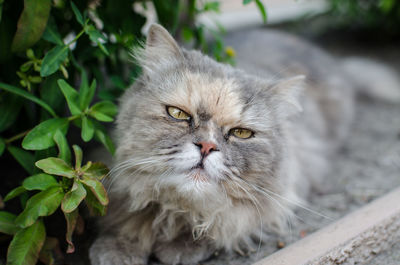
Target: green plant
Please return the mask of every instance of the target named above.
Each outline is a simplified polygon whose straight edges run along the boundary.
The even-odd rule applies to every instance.
[[[400,2],[395,0],[330,0],[330,13],[335,18],[337,27],[343,27],[361,31],[366,31],[366,33],[371,35],[372,32],[377,33],[382,33],[387,35],[396,36],[400,36]]]
[[[140,68],[131,62],[130,49],[143,41],[141,30],[147,20],[143,15],[135,11],[139,5],[145,10],[149,4],[153,4],[159,21],[177,38],[214,55],[218,60],[233,63],[234,51],[224,46],[221,36],[223,29],[215,31],[195,22],[195,17],[202,12],[219,12],[219,1],[199,3],[195,0],[154,0],[150,1],[122,0],[88,0],[72,2],[65,0],[0,0],[0,156],[9,160],[13,157],[25,172],[21,181],[13,181],[5,177],[15,188],[0,187],[0,191],[7,193],[4,199],[6,209],[0,212],[0,232],[9,235],[8,242],[7,264],[35,264],[39,258],[44,264],[54,264],[52,251],[57,245],[57,239],[48,234],[47,217],[62,211],[66,221],[67,254],[75,251],[71,236],[79,227],[79,206],[84,201],[93,215],[104,215],[108,204],[107,194],[101,182],[108,174],[108,168],[102,163],[89,161],[83,157],[81,146],[85,149],[92,140],[102,143],[112,155],[115,150],[105,124],[113,121],[117,111],[115,100],[135,79],[140,72]],[[212,45],[205,40],[206,31],[210,31],[216,40]],[[260,0],[255,1],[266,20],[266,12]],[[0,195],[0,208],[5,207]],[[253,1],[243,0],[244,5]],[[2,159],[2,167],[8,167]],[[18,197],[21,203],[15,203]],[[74,155],[72,159],[71,145]],[[12,208],[9,202],[14,203]]]

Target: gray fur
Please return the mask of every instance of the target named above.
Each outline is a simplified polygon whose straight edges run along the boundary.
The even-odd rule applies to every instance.
[[[281,33],[265,31],[243,33],[227,41],[236,44],[239,67],[252,74],[216,62],[198,52],[182,50],[161,26],[152,25],[146,47],[135,55],[143,67],[143,74],[121,98],[116,134],[118,145],[116,159],[108,189],[111,203],[108,214],[101,222],[101,234],[89,251],[92,263],[97,265],[126,264],[146,264],[148,256],[153,253],[163,262],[169,264],[195,264],[211,255],[214,250],[221,249],[243,253],[250,251],[258,241],[265,238],[265,231],[282,230],[295,205],[301,202],[311,185],[319,183],[326,168],[330,154],[337,148],[345,135],[352,113],[353,89],[333,59],[315,47],[298,39]],[[196,144],[201,141],[213,141],[219,148],[204,159],[204,170],[191,169],[202,159]],[[167,115],[166,106],[176,106],[193,116],[191,122],[178,122]],[[255,136],[248,139],[239,139],[227,133],[235,127],[251,129]]]

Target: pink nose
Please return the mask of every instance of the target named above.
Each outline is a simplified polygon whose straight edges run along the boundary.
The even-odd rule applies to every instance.
[[[207,156],[209,153],[213,151],[217,151],[217,149],[216,144],[215,144],[211,142],[206,142],[202,141],[195,144],[196,145],[200,148],[200,151],[203,156]]]

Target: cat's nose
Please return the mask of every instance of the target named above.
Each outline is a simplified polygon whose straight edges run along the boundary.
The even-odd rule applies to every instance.
[[[211,142],[200,141],[200,142],[194,144],[200,148],[200,150],[201,154],[205,157],[206,156],[213,151],[218,151],[217,147],[215,143]]]

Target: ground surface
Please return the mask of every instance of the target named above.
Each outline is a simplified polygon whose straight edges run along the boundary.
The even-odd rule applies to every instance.
[[[332,162],[332,170],[325,180],[331,192],[324,194],[312,193],[310,197],[310,208],[333,219],[331,220],[319,216],[304,210],[299,210],[297,219],[286,236],[271,236],[270,240],[261,246],[258,252],[252,253],[249,257],[221,254],[202,264],[212,265],[221,264],[250,264],[278,250],[278,242],[287,245],[341,217],[400,185],[400,104],[390,104],[366,98],[359,98],[357,102],[356,113],[350,134],[341,151]],[[338,39],[332,35],[313,39],[334,55],[339,57],[354,56],[363,56],[378,60],[391,66],[400,73],[400,47],[390,44],[383,46],[376,44],[361,45],[362,43],[351,41],[347,38]],[[394,265],[400,263],[400,243],[396,243],[392,249],[379,254],[370,261],[368,265]]]
[[[350,135],[343,150],[332,162],[333,170],[327,177],[327,184],[332,188],[332,192],[322,195],[314,193],[310,197],[310,207],[316,211],[330,217],[335,220],[354,210],[400,185],[400,141],[399,137],[400,129],[400,106],[389,105],[385,103],[363,99],[358,103],[356,118]],[[280,237],[272,236],[270,241],[262,245],[258,253],[254,253],[248,257],[220,255],[216,258],[201,264],[250,264],[276,251],[278,242],[281,241],[286,245],[299,239],[303,236],[312,232],[328,224],[332,221],[304,210],[299,210],[297,224],[293,224],[291,231],[287,236]],[[398,264],[400,257],[398,251],[400,244],[392,250],[379,256],[371,261],[370,265],[377,264]]]

